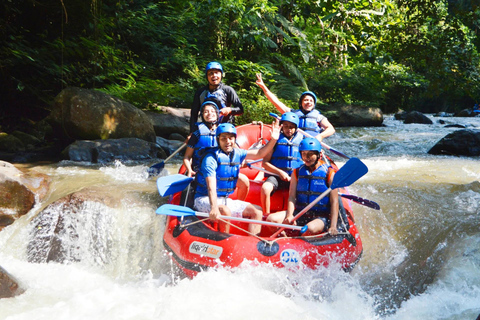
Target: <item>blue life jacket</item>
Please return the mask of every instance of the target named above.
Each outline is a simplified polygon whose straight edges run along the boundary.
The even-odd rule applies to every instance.
[[[297,110],[296,110],[291,111],[295,113],[298,115],[299,119],[299,124],[298,128],[303,130],[315,137],[317,135],[323,131],[322,129],[317,122],[318,117],[321,113],[316,109],[314,109],[305,115],[300,109]]]
[[[301,166],[298,170],[298,178],[296,194],[296,210],[300,211],[314,200],[325,191],[328,189],[326,181],[329,167],[323,163],[314,172],[310,173],[305,165]],[[321,214],[329,213],[330,196],[326,196],[312,207],[309,212]]]
[[[198,129],[200,135],[197,143],[194,148],[194,153],[192,159],[192,168],[194,171],[198,171],[200,167],[203,158],[208,150],[217,146],[216,134],[216,130],[210,130],[206,124],[202,123],[197,123]]]
[[[228,155],[219,148],[217,147],[209,152],[206,156],[212,154],[217,162],[216,177],[217,196],[222,197],[227,197],[235,191],[236,186],[240,170],[241,160],[240,153],[235,149]],[[201,172],[197,176],[197,188],[195,197],[206,196],[208,195],[208,190],[205,178]]]
[[[286,172],[291,175],[294,169],[299,167],[304,163],[301,159],[301,155],[299,151],[299,144],[303,139],[303,135],[296,132],[290,140],[286,138],[282,132],[276,144],[270,160],[270,163],[276,167]]]

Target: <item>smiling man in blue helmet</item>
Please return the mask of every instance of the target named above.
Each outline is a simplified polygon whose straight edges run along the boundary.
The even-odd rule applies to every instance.
[[[208,63],[205,69],[205,73],[208,84],[205,86],[198,89],[195,94],[191,110],[190,123],[190,132],[193,132],[197,129],[196,124],[198,120],[200,108],[206,98],[213,97],[221,101],[220,110],[220,123],[235,123],[234,116],[239,116],[243,114],[243,106],[235,90],[231,87],[226,85],[222,82],[224,73],[222,65],[219,62],[213,61]]]
[[[316,95],[310,91],[306,91],[301,94],[299,101],[299,109],[295,110],[289,108],[276,97],[266,86],[263,81],[261,74],[257,74],[256,84],[261,88],[268,99],[276,108],[280,113],[293,112],[297,114],[299,118],[299,128],[307,132],[316,138],[320,142],[325,138],[334,134],[335,130],[333,126],[325,116],[324,116],[315,108],[317,100]]]
[[[197,174],[197,184],[194,205],[195,209],[202,212],[209,212],[211,221],[217,221],[221,215],[240,217],[258,220],[261,220],[263,214],[261,208],[244,201],[230,199],[229,197],[235,190],[240,170],[246,159],[261,159],[271,151],[279,137],[280,131],[279,121],[275,121],[272,126],[271,140],[262,148],[245,150],[236,148],[236,128],[231,124],[220,124],[217,128],[216,133],[218,146],[207,153],[202,162],[199,174]],[[260,225],[256,224],[249,224],[249,232],[253,234],[260,234]],[[223,232],[229,232],[230,225],[219,221],[219,230]]]
[[[311,138],[304,138],[300,144],[299,148],[304,165],[294,170],[291,178],[287,211],[282,211],[271,214],[267,217],[267,221],[291,224],[295,216],[326,190],[333,183],[334,172],[333,168],[323,161],[320,154],[322,148],[320,143],[317,139]],[[339,209],[338,190],[334,189],[325,197],[316,204],[307,212],[299,218],[296,222],[299,226],[307,225],[309,229],[302,235],[310,235],[328,231],[332,235],[338,234],[337,226],[337,222],[339,214]]]

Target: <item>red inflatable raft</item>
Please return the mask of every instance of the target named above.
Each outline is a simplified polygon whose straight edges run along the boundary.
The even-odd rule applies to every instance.
[[[363,250],[360,236],[354,222],[353,214],[348,200],[340,197],[340,213],[344,222],[339,221],[339,235],[333,236],[326,234],[311,236],[298,236],[271,238],[267,227],[262,227],[261,237],[250,236],[245,230],[249,229],[246,223],[235,223],[238,228],[232,226],[229,234],[220,232],[206,220],[202,222],[195,216],[178,217],[174,216],[167,216],[166,225],[163,240],[165,249],[170,253],[173,260],[183,271],[187,276],[192,277],[202,270],[219,267],[238,267],[244,260],[255,261],[262,263],[270,263],[277,267],[300,268],[306,267],[313,269],[328,265],[333,260],[337,261],[345,271],[350,271],[360,259]],[[270,137],[270,126],[261,124],[250,124],[237,127],[237,144],[242,148],[246,149],[265,144]],[[246,201],[260,206],[260,191],[264,176],[263,172],[248,168],[242,168],[241,172],[247,175],[250,180],[250,188]],[[288,202],[288,190],[274,193],[271,199],[271,212],[285,210]],[[170,197],[169,204],[180,204],[182,196],[180,191]],[[343,194],[348,192],[343,189],[339,189]],[[261,167],[260,162],[254,165]],[[185,172],[182,166],[180,173]],[[235,193],[230,197],[235,198]],[[332,166],[336,167],[332,161]]]

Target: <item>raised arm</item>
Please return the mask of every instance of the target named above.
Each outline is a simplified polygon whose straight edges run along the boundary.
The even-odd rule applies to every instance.
[[[268,99],[276,108],[281,114],[291,111],[291,109],[289,108],[277,98],[277,96],[270,91],[263,82],[262,75],[259,73],[256,74],[257,79],[255,83],[262,89],[265,95]]]
[[[260,149],[251,149],[247,150],[247,152],[246,159],[252,159],[254,160],[263,158],[269,154],[272,150],[276,143],[279,137],[280,133],[280,128],[279,121],[277,118],[272,124],[272,130],[271,137],[270,141],[262,148]]]
[[[326,117],[325,116],[319,124],[323,131],[315,137],[319,140],[321,143],[323,139],[328,137],[334,134],[335,133],[335,129],[333,125],[330,123]]]

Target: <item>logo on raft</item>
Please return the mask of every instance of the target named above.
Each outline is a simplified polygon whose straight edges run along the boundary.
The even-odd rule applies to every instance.
[[[223,248],[221,247],[208,244],[195,241],[193,242],[192,242],[189,248],[189,252],[195,254],[212,258],[219,258],[223,252]]]
[[[293,267],[298,266],[301,260],[299,253],[295,250],[291,249],[286,249],[281,252],[280,256],[280,260],[285,267]]]

